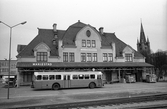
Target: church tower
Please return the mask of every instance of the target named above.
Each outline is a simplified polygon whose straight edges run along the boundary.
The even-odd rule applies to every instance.
[[[140,36],[140,42],[137,38],[137,51],[139,52],[146,57],[150,54],[151,54],[150,45],[149,39],[148,36],[146,41],[146,39],[143,27],[142,23],[141,22]]]

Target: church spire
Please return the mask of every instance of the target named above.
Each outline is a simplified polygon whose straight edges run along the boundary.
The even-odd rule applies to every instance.
[[[139,41],[137,37],[137,44],[139,44]]]
[[[147,35],[147,43],[149,43],[149,39]]]
[[[139,38],[140,42],[137,41],[137,51],[141,53],[142,55],[146,57],[146,62],[148,62],[148,57],[147,57],[150,53],[151,49],[150,51],[150,42],[148,37],[146,38],[148,39],[146,39],[143,27],[142,23],[141,21],[140,35],[140,40]]]
[[[141,23],[140,36],[140,43],[145,43],[146,41],[145,35],[142,23]]]

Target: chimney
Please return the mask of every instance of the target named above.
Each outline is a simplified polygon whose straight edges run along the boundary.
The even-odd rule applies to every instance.
[[[103,34],[103,27],[100,27],[99,30],[100,33]]]
[[[55,22],[53,25],[53,31],[56,32],[57,32],[57,24]]]

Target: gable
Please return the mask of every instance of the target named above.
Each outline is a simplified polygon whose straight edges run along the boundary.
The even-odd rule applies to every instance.
[[[37,47],[40,48],[46,47],[46,49],[50,50],[50,56],[58,56],[58,49],[53,45],[52,41],[54,37],[54,34],[53,29],[38,29],[38,35],[24,48],[17,56],[17,57],[22,56],[34,56],[34,50],[35,50],[34,48],[38,49],[37,48]],[[59,29],[57,33],[58,33],[57,37],[58,35],[58,39],[61,39],[65,32],[66,31],[60,30]],[[39,46],[42,42],[43,44],[40,46]]]
[[[123,50],[124,53],[133,53],[134,52],[132,48],[131,47],[127,45]]]
[[[89,25],[88,25],[84,27],[77,33],[75,41],[78,40],[87,39],[92,40],[96,40],[101,42],[101,40],[102,40],[100,35],[94,28]]]
[[[50,48],[43,42],[39,43],[34,49],[34,51],[50,51]]]
[[[62,39],[63,43],[63,45],[75,45],[75,41],[77,33],[84,27],[87,25],[79,21],[78,22],[70,26],[69,27],[65,32],[65,33]]]

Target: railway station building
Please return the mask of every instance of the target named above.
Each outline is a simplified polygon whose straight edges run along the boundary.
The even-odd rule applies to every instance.
[[[38,28],[38,35],[27,45],[18,45],[17,48],[18,53],[17,58],[17,65],[18,71],[17,78],[20,82],[20,85],[32,84],[31,83],[34,72],[51,72],[62,71],[62,72],[66,71],[70,72],[71,71],[101,71],[103,74],[103,78],[106,83],[121,82],[123,78],[124,78],[126,74],[134,74],[137,82],[142,80],[146,74],[151,70],[153,66],[145,62],[145,57],[134,49],[129,45],[120,40],[114,33],[108,33],[104,32],[104,28],[100,27],[98,30],[94,27],[88,24],[83,23],[79,21],[69,26],[66,30],[61,30],[57,28],[57,24],[53,24],[53,29],[44,29]],[[124,36],[127,37],[129,36]]]

